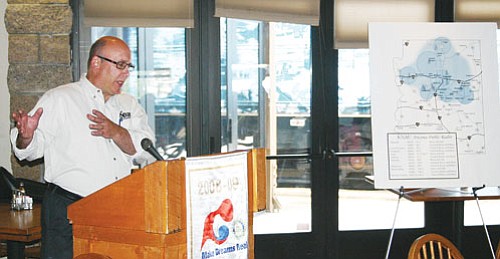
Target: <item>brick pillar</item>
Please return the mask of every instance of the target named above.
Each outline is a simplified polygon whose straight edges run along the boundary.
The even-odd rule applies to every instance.
[[[8,0],[5,15],[5,21],[6,29],[9,35],[9,49],[8,58],[9,64],[7,80],[10,96],[10,111],[21,109],[28,111],[32,109],[40,96],[46,91],[59,85],[72,82],[70,49],[71,51],[70,36],[72,25],[72,11],[68,0]],[[12,168],[15,176],[34,180],[41,180],[43,164],[42,160],[31,162],[19,161],[12,155]]]

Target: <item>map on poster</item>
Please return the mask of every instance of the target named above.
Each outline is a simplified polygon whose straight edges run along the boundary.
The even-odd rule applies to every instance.
[[[498,78],[496,27],[496,23],[369,23],[370,51],[370,85],[372,100],[372,123],[375,188],[471,187],[500,185],[500,160],[495,157],[500,151],[499,125],[500,105]]]

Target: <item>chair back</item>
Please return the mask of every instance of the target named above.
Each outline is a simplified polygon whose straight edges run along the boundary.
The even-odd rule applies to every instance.
[[[430,233],[421,236],[414,241],[411,246],[408,255],[408,259],[463,259],[464,257],[455,245],[449,240],[443,236],[434,233]]]
[[[84,254],[81,254],[73,258],[76,259],[112,259],[112,258],[106,255],[101,254],[97,253],[88,253]]]
[[[10,200],[12,197],[12,191],[16,189],[17,187],[17,182],[14,176],[3,167],[0,167],[0,199],[6,199]]]
[[[22,181],[25,188],[26,194],[32,197],[34,201],[42,201],[46,189],[48,185],[45,183],[23,178],[17,178],[15,177],[3,167],[0,167],[0,200],[6,200],[6,199],[10,200],[12,197],[12,191],[16,190],[19,186]]]

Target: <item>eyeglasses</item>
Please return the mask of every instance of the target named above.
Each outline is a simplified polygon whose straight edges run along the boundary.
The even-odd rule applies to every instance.
[[[118,61],[118,62],[102,56],[98,55],[95,55],[98,57],[102,59],[111,63],[115,64],[118,69],[122,70],[128,67],[133,69],[135,66],[133,64],[125,62],[126,61]]]

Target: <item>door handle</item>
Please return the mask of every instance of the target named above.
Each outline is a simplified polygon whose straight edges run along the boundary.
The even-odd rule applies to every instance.
[[[336,157],[350,157],[369,156],[373,156],[373,152],[371,151],[336,151],[333,149],[326,149],[323,151],[323,155],[324,159],[332,159]]]

